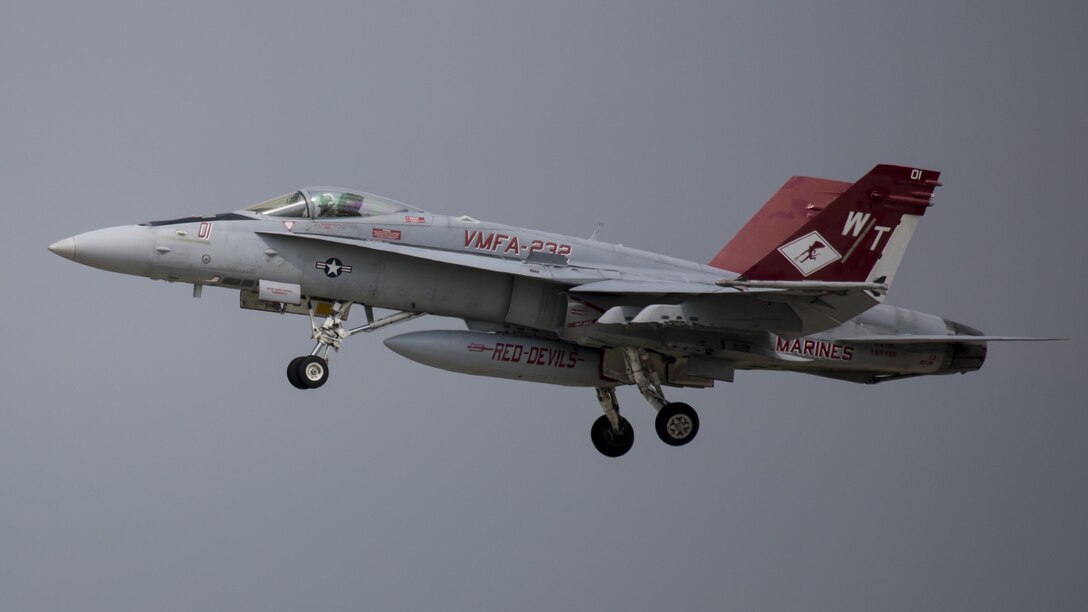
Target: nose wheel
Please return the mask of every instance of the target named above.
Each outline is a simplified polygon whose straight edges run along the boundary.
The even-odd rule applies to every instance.
[[[287,370],[287,376],[290,383],[298,389],[312,389],[320,387],[327,381],[329,374],[328,362],[323,358],[316,355],[311,355],[294,358],[289,364]]]
[[[329,359],[331,351],[338,351],[343,340],[357,333],[374,331],[381,328],[422,316],[427,313],[402,311],[377,320],[374,319],[372,307],[364,305],[367,318],[367,324],[350,329],[344,327],[343,322],[352,304],[336,302],[331,309],[331,313],[320,326],[316,323],[313,303],[309,307],[309,312],[312,338],[317,342],[310,355],[297,357],[288,364],[286,372],[289,382],[298,389],[315,389],[325,384],[329,375]]]

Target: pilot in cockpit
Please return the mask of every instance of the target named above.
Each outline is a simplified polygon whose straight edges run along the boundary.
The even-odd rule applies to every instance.
[[[326,192],[312,198],[316,214],[315,216],[320,218],[339,217],[357,217],[362,216],[361,210],[363,203],[363,197],[349,193],[335,194]]]

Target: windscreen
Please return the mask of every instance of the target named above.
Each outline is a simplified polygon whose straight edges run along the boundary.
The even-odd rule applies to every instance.
[[[380,216],[413,210],[409,207],[394,201],[363,193],[324,188],[312,188],[308,190],[311,207],[315,218]]]
[[[306,198],[302,192],[298,191],[274,198],[244,209],[251,212],[272,216],[283,217],[308,217]]]
[[[360,192],[326,187],[314,187],[277,197],[244,209],[250,212],[277,217],[298,217],[323,218],[379,216],[405,212],[423,212],[395,201]]]

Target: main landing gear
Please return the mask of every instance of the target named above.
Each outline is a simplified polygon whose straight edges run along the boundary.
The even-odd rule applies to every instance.
[[[624,347],[623,351],[627,373],[647,402],[657,410],[655,428],[660,439],[670,446],[682,446],[692,441],[698,432],[699,426],[698,415],[690,405],[679,402],[671,403],[666,401],[661,388],[660,379],[644,350]],[[634,436],[630,423],[620,415],[614,387],[598,387],[596,393],[604,414],[595,421],[591,429],[591,440],[598,451],[609,457],[619,457],[629,451],[633,444]]]
[[[633,429],[628,421],[619,415],[614,387],[600,387],[596,389],[598,399],[605,414],[598,418],[591,428],[591,439],[598,451],[609,457],[619,457],[629,451],[633,444],[634,438]]]
[[[331,313],[319,327],[316,322],[313,304],[308,305],[312,336],[317,342],[309,355],[297,357],[290,362],[287,368],[287,378],[294,387],[301,389],[314,389],[322,386],[328,380],[330,351],[338,351],[343,340],[357,333],[374,331],[378,329],[419,317],[427,313],[402,311],[375,321],[372,308],[364,305],[368,324],[349,329],[343,327],[343,320],[351,306],[351,302],[333,304]]]

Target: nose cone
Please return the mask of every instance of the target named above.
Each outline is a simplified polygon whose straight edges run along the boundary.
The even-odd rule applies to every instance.
[[[73,238],[69,237],[51,244],[48,248],[51,252],[67,259],[74,259],[75,247],[75,243]]]
[[[64,239],[49,246],[49,251],[82,264],[114,272],[138,275],[147,275],[152,259],[155,243],[154,234],[151,228],[133,225],[114,227],[88,232]]]

